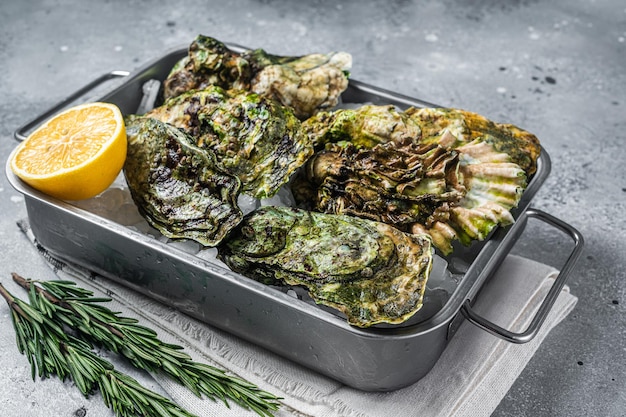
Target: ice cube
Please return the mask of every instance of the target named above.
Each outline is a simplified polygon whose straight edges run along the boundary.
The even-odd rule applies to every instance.
[[[260,206],[269,206],[290,207],[294,207],[296,204],[293,196],[288,186],[284,186],[279,189],[275,195],[269,198],[260,200]]]
[[[230,269],[226,264],[216,257],[218,253],[217,248],[206,247],[197,252],[196,256],[202,259],[210,262],[218,266],[222,267],[226,269]]]
[[[239,207],[242,211],[244,215],[245,215],[255,210],[259,207],[259,200],[253,197],[241,193],[238,197],[237,203]]]
[[[172,240],[168,242],[168,245],[179,249],[187,253],[192,254],[196,254],[201,251],[201,246],[198,242],[191,240],[183,239]]]
[[[454,292],[458,284],[458,281],[454,275],[448,270],[448,262],[443,258],[437,255],[433,255],[433,264],[429,278],[427,282],[427,291],[440,290],[444,291],[448,296]]]

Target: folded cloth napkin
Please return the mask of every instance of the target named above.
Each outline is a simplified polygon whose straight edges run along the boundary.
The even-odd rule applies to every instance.
[[[286,360],[264,349],[207,325],[169,307],[81,267],[55,258],[36,242],[26,220],[18,224],[43,256],[54,272],[50,277],[35,277],[39,279],[68,279],[94,291],[97,296],[110,296],[113,300],[110,308],[137,319],[143,324],[154,329],[164,341],[183,346],[195,360],[223,368],[284,399],[277,416],[353,417],[396,416],[490,416],[551,329],[567,316],[578,300],[565,286],[537,336],[528,343],[520,345],[503,341],[467,322],[463,322],[434,367],[423,379],[408,387],[388,393],[372,393],[359,391]],[[481,293],[475,307],[484,316],[513,331],[525,329],[558,273],[554,268],[519,256],[509,255]],[[223,403],[198,398],[183,387],[160,375],[153,375],[157,386],[185,409],[200,416],[255,416],[235,405],[227,409]]]

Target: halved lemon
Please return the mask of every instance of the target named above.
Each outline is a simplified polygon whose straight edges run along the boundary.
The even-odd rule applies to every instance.
[[[15,175],[34,188],[54,197],[66,200],[79,200],[91,198],[108,188],[118,175],[125,162],[127,145],[126,132],[123,117],[119,108],[111,103],[94,102],[79,105],[68,109],[51,118],[29,135],[13,152],[11,158],[11,168]]]

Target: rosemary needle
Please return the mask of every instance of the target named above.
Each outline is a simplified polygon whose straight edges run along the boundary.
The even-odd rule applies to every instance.
[[[39,281],[26,279],[13,272],[12,277],[19,285],[28,290],[31,306],[37,306],[38,311],[74,329],[107,349],[124,355],[137,368],[149,371],[160,371],[185,386],[197,396],[204,395],[212,399],[221,399],[227,407],[229,400],[264,417],[272,416],[279,406],[279,398],[242,379],[227,374],[222,370],[208,365],[195,362],[184,352],[182,347],[162,342],[154,331],[139,324],[135,319],[121,316],[119,312],[115,312],[100,304],[111,300],[107,298],[96,298],[91,291],[78,287],[73,281]]]
[[[167,417],[196,417],[166,398],[141,386],[136,380],[114,369],[113,365],[93,352],[90,344],[68,334],[52,319],[21,300],[13,297],[0,283],[0,293],[10,306],[12,319],[16,334],[18,350],[27,356],[31,365],[33,380],[37,372],[41,379],[54,375],[63,380],[70,378],[85,397],[99,389],[106,405],[120,417],[158,416]]]

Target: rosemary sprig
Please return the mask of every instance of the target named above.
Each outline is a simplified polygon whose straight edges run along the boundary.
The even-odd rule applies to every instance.
[[[136,319],[121,316],[118,312],[112,311],[99,303],[110,301],[110,298],[96,298],[91,291],[78,287],[73,281],[41,281],[26,279],[13,272],[13,279],[29,292],[30,303],[46,316],[75,329],[107,349],[125,355],[136,368],[151,371],[160,371],[182,384],[200,397],[203,394],[209,398],[222,400],[227,407],[229,398],[244,408],[249,409],[264,417],[270,417],[279,406],[279,398],[240,378],[228,375],[223,370],[204,364],[193,361],[179,346],[162,342],[154,331],[138,324]]]
[[[12,319],[16,334],[18,350],[27,356],[31,366],[33,380],[37,372],[42,379],[56,374],[62,380],[71,379],[86,398],[99,389],[106,405],[121,417],[157,416],[182,417],[195,417],[166,398],[141,386],[136,380],[115,370],[112,364],[95,354],[88,343],[65,333],[57,323],[36,309],[11,294],[0,283],[0,293],[10,306]]]

